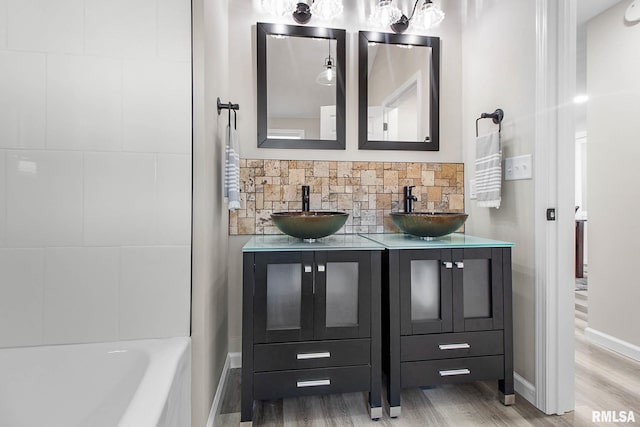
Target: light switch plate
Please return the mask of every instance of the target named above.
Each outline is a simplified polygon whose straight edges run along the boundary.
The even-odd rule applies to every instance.
[[[477,199],[476,184],[476,179],[470,179],[469,182],[469,199],[473,200],[476,199]]]
[[[515,157],[505,158],[505,181],[513,180],[517,180],[532,179],[532,156],[530,154]]]

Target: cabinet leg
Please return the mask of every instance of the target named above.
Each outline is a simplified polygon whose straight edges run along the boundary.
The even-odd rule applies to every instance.
[[[389,416],[392,418],[396,418],[400,416],[401,414],[401,407],[399,406],[390,406],[389,409]]]
[[[500,393],[500,400],[503,405],[507,406],[514,405],[515,403],[515,394],[506,395],[501,392]]]
[[[499,380],[500,401],[507,406],[515,404],[515,393],[514,388],[513,371],[507,373],[505,380]]]
[[[380,419],[382,416],[382,407],[380,386],[375,388],[369,393],[369,397],[370,411],[371,419]]]
[[[252,425],[253,413],[253,400],[248,401],[247,402],[243,396],[241,403],[241,426],[247,427]]]
[[[370,416],[372,420],[378,420],[382,418],[382,416],[383,410],[382,412],[382,407],[370,407]]]
[[[400,414],[400,394],[401,392],[399,380],[399,371],[395,376],[392,372],[395,370],[391,367],[390,372],[387,376],[387,400],[389,404],[389,413],[392,418],[398,417]]]

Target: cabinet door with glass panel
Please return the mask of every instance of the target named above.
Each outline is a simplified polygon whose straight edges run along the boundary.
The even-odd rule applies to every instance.
[[[421,250],[399,250],[400,313],[401,335],[411,335],[449,332],[453,331],[452,278],[451,270],[452,268],[451,251],[447,249]]]
[[[467,248],[465,249],[451,249],[453,284],[453,332],[490,330],[503,329],[503,248]]]
[[[407,335],[501,329],[503,325],[503,316],[502,301],[503,295],[502,260],[502,248],[469,248],[464,249],[404,250],[400,252],[399,273],[400,280],[401,330],[402,335]]]
[[[254,342],[259,343],[300,341],[368,337],[370,333],[370,254],[365,251],[330,251],[304,252],[272,252],[256,254],[255,262],[254,311]]]
[[[354,251],[326,251],[315,253],[316,267],[314,301],[314,339],[329,339],[362,338],[370,336],[370,309],[371,257],[370,252]]]

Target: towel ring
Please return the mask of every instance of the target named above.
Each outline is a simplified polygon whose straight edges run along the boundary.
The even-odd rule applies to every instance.
[[[484,119],[491,118],[494,124],[498,124],[499,128],[499,133],[501,133],[501,124],[504,117],[504,112],[502,109],[498,108],[492,113],[482,113],[479,118],[476,119],[476,137],[478,137],[478,121],[482,119]]]

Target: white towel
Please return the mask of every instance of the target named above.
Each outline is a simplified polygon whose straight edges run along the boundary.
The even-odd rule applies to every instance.
[[[476,138],[476,150],[475,171],[477,202],[479,207],[490,207],[499,208],[501,201],[501,182],[502,176],[501,161],[502,151],[501,153],[500,132],[496,132],[482,136]]]
[[[232,211],[241,207],[240,202],[240,161],[237,132],[231,125],[227,126],[226,139],[225,166],[225,175],[224,196],[228,198],[229,203],[228,208]]]

